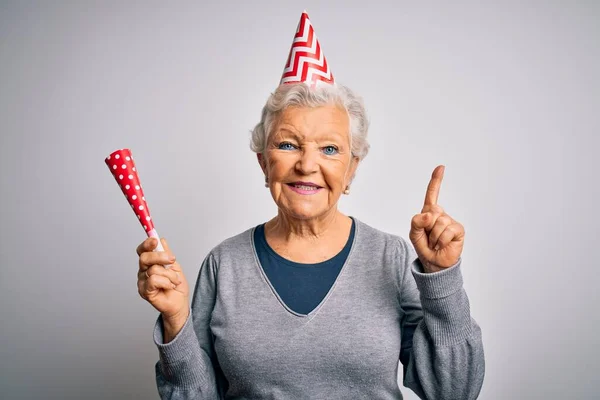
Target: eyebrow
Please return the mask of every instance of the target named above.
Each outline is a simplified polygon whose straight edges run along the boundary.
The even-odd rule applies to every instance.
[[[327,131],[321,135],[316,138],[317,140],[338,139],[343,141],[343,135],[338,132],[334,131]],[[276,135],[282,132],[286,132],[292,135],[295,139],[300,140],[304,139],[306,137],[299,132],[283,127],[277,129],[274,133]]]
[[[291,130],[292,129],[282,128],[278,128],[275,132],[275,134],[279,134],[282,132],[286,132],[297,138],[303,138],[304,136],[299,133],[299,132]]]

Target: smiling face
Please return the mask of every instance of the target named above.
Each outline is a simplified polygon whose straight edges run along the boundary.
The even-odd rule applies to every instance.
[[[288,107],[279,117],[274,130],[268,138],[265,154],[258,154],[259,162],[267,178],[272,196],[280,211],[293,218],[300,219],[322,218],[337,210],[336,204],[341,194],[350,183],[358,164],[358,158],[352,156],[350,145],[349,119],[346,111],[334,105],[314,108]]]

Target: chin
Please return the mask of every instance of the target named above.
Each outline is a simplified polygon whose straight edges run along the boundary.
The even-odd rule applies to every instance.
[[[294,207],[292,208],[283,208],[284,213],[294,218],[302,220],[308,220],[320,217],[328,213],[329,209],[325,208],[305,207]]]

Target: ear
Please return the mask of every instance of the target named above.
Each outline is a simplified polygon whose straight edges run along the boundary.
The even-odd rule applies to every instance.
[[[265,175],[266,175],[266,162],[265,158],[262,153],[257,153],[257,159],[262,170]]]
[[[356,170],[358,166],[360,161],[359,157],[355,156],[353,156],[350,163],[350,167],[347,174],[348,178],[348,183],[346,184],[350,185],[352,182],[355,176]]]

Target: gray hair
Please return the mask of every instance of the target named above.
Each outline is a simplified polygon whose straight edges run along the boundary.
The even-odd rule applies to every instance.
[[[282,84],[271,95],[263,108],[260,121],[251,132],[251,150],[257,153],[265,152],[269,135],[273,132],[278,118],[287,107],[308,107],[312,108],[329,105],[336,105],[345,109],[349,117],[351,153],[361,160],[368,154],[369,146],[367,141],[368,123],[366,112],[362,99],[348,88],[340,85],[322,85],[316,88],[311,88],[307,85],[302,83]]]

